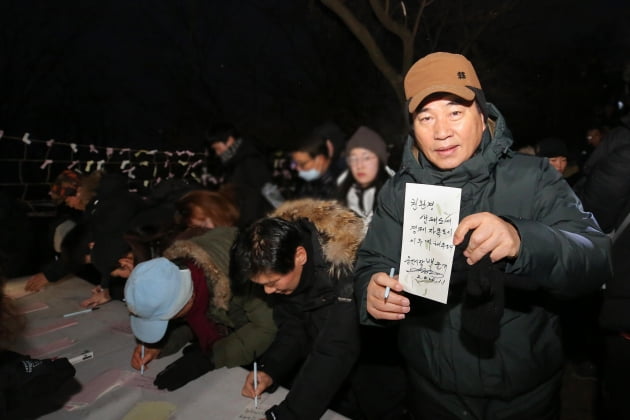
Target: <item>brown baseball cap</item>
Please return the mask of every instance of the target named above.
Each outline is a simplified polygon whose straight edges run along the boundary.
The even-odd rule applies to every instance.
[[[404,80],[405,97],[409,100],[408,109],[411,114],[425,98],[433,93],[442,92],[451,93],[469,101],[475,99],[475,92],[468,87],[472,87],[481,90],[481,85],[471,62],[462,55],[443,52],[437,52],[425,56],[416,62],[407,73]]]

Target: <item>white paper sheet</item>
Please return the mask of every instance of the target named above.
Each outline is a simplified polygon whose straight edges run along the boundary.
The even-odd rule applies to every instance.
[[[104,395],[121,386],[135,387],[149,390],[157,392],[164,392],[157,389],[153,383],[154,378],[149,376],[143,376],[136,372],[129,371],[118,369],[112,369],[104,372],[83,385],[83,389],[77,394],[73,395],[71,399],[66,404],[64,408],[69,411],[81,408],[92,403],[100,398]]]
[[[407,183],[406,187],[402,244],[399,280],[403,285],[405,291],[417,295],[446,304],[447,300],[454,252],[453,237],[459,221],[459,211],[461,196],[461,189],[441,186]]]
[[[30,277],[20,277],[9,281],[5,284],[3,292],[9,298],[14,300],[19,299],[38,292],[24,290],[25,286]]]
[[[61,320],[56,320],[46,325],[34,328],[27,329],[24,333],[24,337],[35,337],[39,336],[59,330],[65,328],[77,325],[79,321],[71,319],[59,319]]]
[[[26,314],[39,311],[42,310],[48,309],[49,307],[46,303],[42,302],[32,302],[32,303],[20,305],[17,306],[18,313],[22,314]]]
[[[262,394],[258,399],[258,405],[256,408],[254,400],[249,403],[238,416],[234,417],[234,420],[258,420],[266,418],[265,411],[272,407],[275,404],[268,398],[269,394]]]

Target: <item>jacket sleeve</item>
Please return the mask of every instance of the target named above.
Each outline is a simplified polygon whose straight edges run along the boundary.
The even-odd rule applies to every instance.
[[[379,194],[373,218],[364,240],[357,254],[358,258],[355,273],[355,295],[359,309],[360,323],[368,325],[387,325],[387,321],[377,321],[368,314],[366,308],[366,291],[371,277],[374,273],[381,272],[389,273],[391,268],[395,267],[397,273],[400,262],[404,207],[404,191],[397,188],[391,181],[384,185]]]
[[[234,297],[230,304],[230,313],[233,317],[244,319],[243,323],[227,336],[216,342],[212,348],[214,367],[233,367],[247,364],[252,362],[256,355],[262,355],[272,342],[275,336],[276,332],[272,309],[263,298],[251,295],[246,297]]]
[[[583,211],[580,201],[569,186],[550,165],[543,164],[536,181],[530,214],[523,210],[519,215],[501,215],[510,221],[518,230],[521,240],[521,246],[518,256],[512,264],[508,265],[507,271],[515,274],[527,276],[534,281],[543,289],[557,296],[570,298],[598,290],[611,277],[610,252],[610,239],[603,233],[592,215]]]
[[[308,344],[309,343],[306,326],[306,319],[298,304],[295,303],[284,297],[273,296],[278,299],[273,304],[273,317],[278,330],[274,340],[271,345],[261,358],[261,369],[271,376],[276,382],[285,380],[291,372],[295,370],[301,360],[305,358],[309,351]]]
[[[53,261],[49,263],[44,267],[43,266],[42,272],[46,278],[50,282],[55,282],[59,280],[70,273],[65,267],[64,263],[59,259]]]
[[[188,325],[181,319],[170,320],[167,332],[163,339],[159,342],[160,352],[159,358],[176,353],[183,347],[194,339],[194,334]]]
[[[319,311],[326,311],[326,320],[323,327],[319,332],[316,340],[293,382],[290,391],[283,402],[271,409],[278,419],[304,420],[313,419],[319,419],[326,410],[335,394],[344,382],[358,357],[359,349],[358,322],[357,318],[356,307],[353,301],[340,299]],[[276,379],[267,369],[268,363],[285,363],[274,355],[274,358],[264,362],[264,370]],[[285,336],[284,346],[289,344],[290,339]],[[284,347],[285,353],[291,351],[292,347]],[[280,326],[279,335],[283,332]]]

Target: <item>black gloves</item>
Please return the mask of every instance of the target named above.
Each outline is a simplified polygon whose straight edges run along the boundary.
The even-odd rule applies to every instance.
[[[478,339],[492,343],[500,336],[500,321],[504,312],[505,293],[504,288],[506,275],[504,271],[491,261],[489,255],[485,255],[482,259],[472,266],[468,272],[467,291],[461,313],[462,329]]]
[[[161,372],[157,376],[154,383],[159,389],[165,389],[172,391],[181,387],[187,383],[214,369],[214,365],[211,359],[211,353],[203,353],[198,345],[192,344],[185,348],[183,352],[183,356],[169,365]]]

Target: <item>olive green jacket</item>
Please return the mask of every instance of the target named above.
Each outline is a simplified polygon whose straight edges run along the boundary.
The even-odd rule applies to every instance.
[[[228,274],[230,253],[230,248],[237,234],[237,228],[229,227],[218,227],[195,237],[185,240],[176,240],[164,253],[164,257],[172,260],[181,258],[191,260],[204,271],[211,298],[207,316],[228,331],[228,335],[215,343],[212,349],[214,368],[239,366],[251,363],[256,355],[261,355],[269,346],[275,337],[276,329],[273,319],[272,311],[261,288],[252,288],[250,294],[243,296],[232,296]],[[188,328],[183,329],[179,328],[177,332],[170,333],[162,349],[162,356],[174,352],[192,338],[192,331]]]

